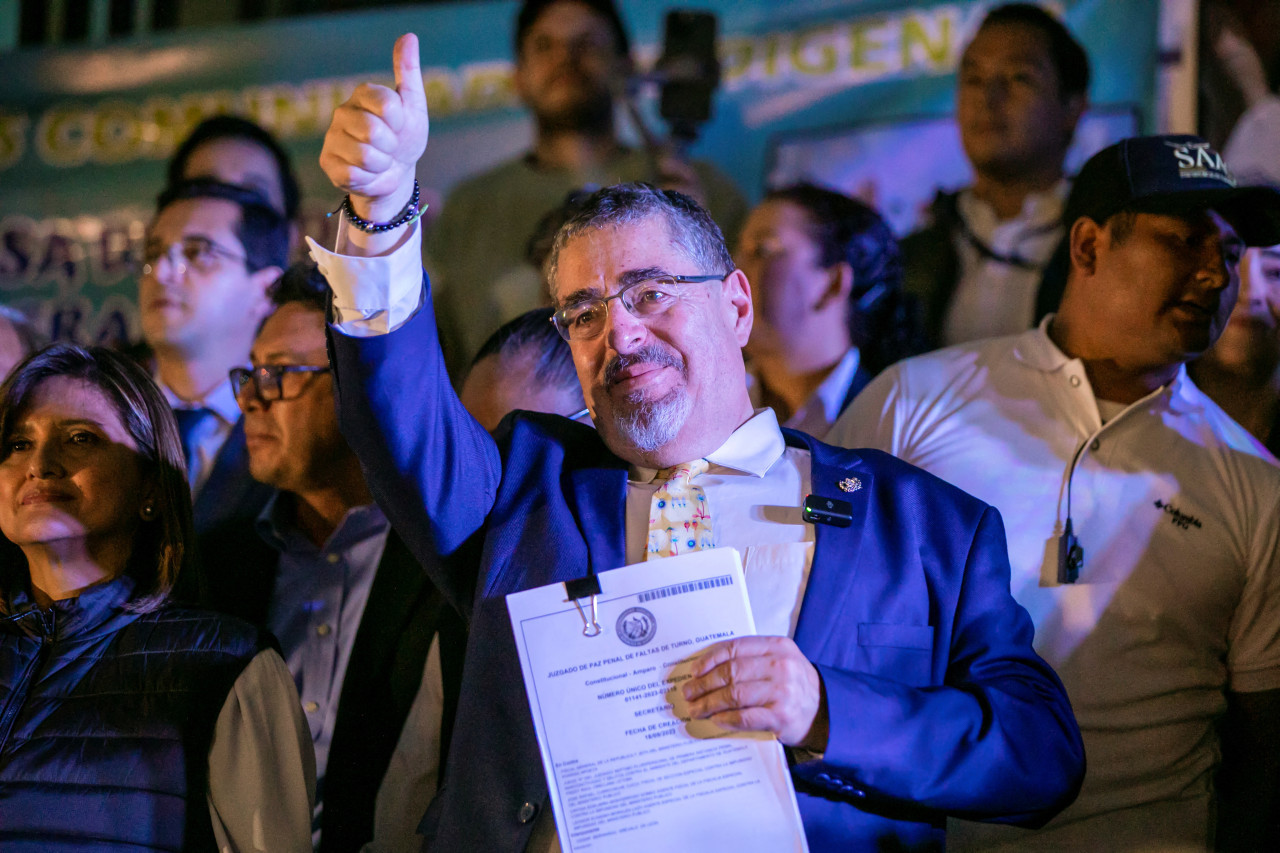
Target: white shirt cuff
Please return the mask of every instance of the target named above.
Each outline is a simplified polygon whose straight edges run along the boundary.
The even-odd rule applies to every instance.
[[[357,337],[381,335],[395,330],[413,317],[423,302],[423,282],[420,221],[412,223],[402,243],[389,254],[373,257],[359,257],[341,253],[346,248],[348,224],[344,216],[339,224],[335,251],[329,251],[307,236],[311,256],[327,280],[334,295],[335,325],[341,333]]]

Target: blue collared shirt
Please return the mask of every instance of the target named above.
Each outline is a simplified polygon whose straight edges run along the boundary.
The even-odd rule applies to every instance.
[[[295,681],[315,746],[319,800],[341,692],[354,641],[390,529],[387,519],[375,504],[351,508],[323,546],[318,548],[291,523],[290,500],[275,492],[258,517],[257,528],[263,539],[280,553],[276,582],[268,613],[267,628],[278,638],[288,668]]]
[[[194,439],[195,457],[190,466],[189,484],[192,488],[193,500],[197,497],[213,470],[218,455],[241,415],[234,390],[229,379],[217,386],[201,400],[187,401],[177,396],[157,375],[155,381],[169,404],[174,410],[204,407],[212,411],[215,416],[204,419],[198,428]]]
[[[825,435],[840,415],[850,388],[856,378],[860,364],[860,349],[856,346],[849,348],[809,398],[782,425],[820,438]],[[761,380],[753,373],[751,363],[748,361],[747,387],[753,406],[758,408],[763,405],[764,391]]]

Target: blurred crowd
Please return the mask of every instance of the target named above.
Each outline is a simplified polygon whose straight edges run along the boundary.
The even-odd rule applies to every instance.
[[[456,186],[428,226],[409,215],[388,234],[413,233],[423,248],[354,271],[368,300],[352,305],[311,258],[297,226],[299,186],[283,146],[250,120],[224,115],[201,122],[174,155],[147,228],[138,295],[142,338],[124,352],[45,341],[20,313],[0,311],[0,849],[416,850],[431,847],[427,817],[474,767],[464,728],[479,623],[434,572],[457,557],[398,524],[358,423],[338,414],[375,372],[336,367],[333,336],[393,333],[408,316],[434,315],[449,380],[472,418],[505,449],[528,411],[597,426],[615,446],[580,347],[595,324],[647,319],[645,303],[699,287],[661,270],[600,302],[565,293],[564,252],[602,205],[598,189],[637,182],[707,211],[733,263],[689,281],[743,274],[749,285],[744,391],[754,412],[771,409],[785,433],[889,453],[950,483],[1000,511],[1008,557],[1003,582],[1035,626],[1034,649],[1061,678],[1082,736],[1087,767],[1078,795],[1026,829],[949,808],[928,815],[951,849],[1272,850],[1280,840],[1280,239],[1280,142],[1275,103],[1237,35],[1219,37],[1254,111],[1222,153],[1194,136],[1133,137],[1102,150],[1074,177],[1063,164],[1089,97],[1089,57],[1058,17],[1030,3],[993,7],[964,50],[957,75],[956,119],[973,183],[936,197],[921,228],[899,241],[872,205],[808,182],[771,189],[750,209],[731,176],[658,140],[630,148],[614,128],[617,85],[632,63],[627,32],[611,0],[524,0],[515,25],[515,87],[536,125],[532,149]],[[522,849],[558,849],[516,801],[508,809]],[[417,386],[373,388],[373,405],[415,410]],[[337,236],[339,254],[363,221],[349,207]],[[331,129],[325,156],[343,150]],[[428,433],[422,447],[456,437]]]

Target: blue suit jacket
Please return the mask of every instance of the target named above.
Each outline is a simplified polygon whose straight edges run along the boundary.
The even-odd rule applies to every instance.
[[[828,698],[831,736],[824,758],[793,767],[801,814],[812,851],[870,849],[890,836],[910,845],[941,839],[946,814],[1039,824],[1073,800],[1084,772],[1083,747],[1065,694],[1054,672],[1031,650],[1032,623],[1012,598],[1003,529],[997,511],[932,476],[880,452],[836,449],[789,430],[786,441],[811,450],[813,493],[852,500],[856,518],[849,528],[817,526],[815,556],[794,640],[821,673]],[[594,430],[563,418],[520,413],[506,420],[495,441],[464,411],[448,383],[428,297],[417,316],[390,335],[358,339],[330,331],[342,429],[361,458],[376,499],[440,588],[471,621],[462,688],[444,784],[424,822],[436,850],[524,851],[536,814],[547,807],[548,796],[504,598],[507,593],[623,566],[627,464],[606,449]],[[847,496],[836,485],[849,475],[860,478],[863,489]]]

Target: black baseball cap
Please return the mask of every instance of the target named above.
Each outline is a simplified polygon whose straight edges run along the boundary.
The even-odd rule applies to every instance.
[[[1211,208],[1228,221],[1248,246],[1269,246],[1280,244],[1280,190],[1262,186],[1238,187],[1222,157],[1205,139],[1192,135],[1158,135],[1127,138],[1102,150],[1087,161],[1074,182],[1065,207],[1064,221],[1068,229],[1082,216],[1101,224],[1114,214],[1125,211],[1176,215]]]

